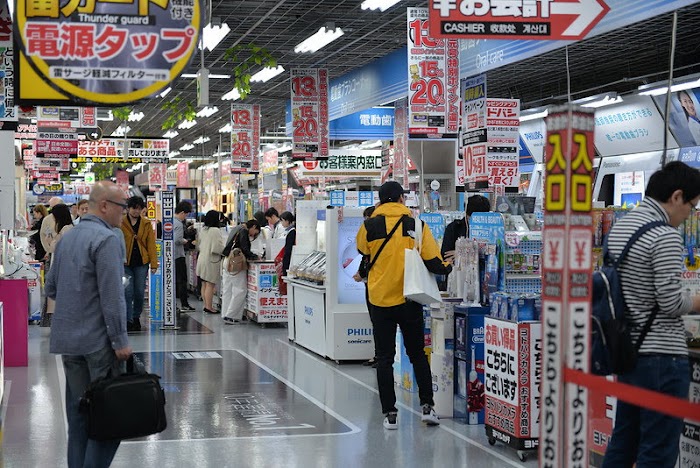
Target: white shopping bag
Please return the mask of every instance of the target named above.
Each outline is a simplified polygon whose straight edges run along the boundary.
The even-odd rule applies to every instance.
[[[404,286],[404,295],[406,299],[426,305],[437,302],[441,302],[441,295],[434,274],[430,273],[424,263],[420,254],[420,250],[422,243],[422,221],[419,219],[415,219],[415,244],[413,249],[405,249]]]

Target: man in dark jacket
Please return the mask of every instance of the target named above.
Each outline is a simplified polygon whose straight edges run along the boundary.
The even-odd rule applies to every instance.
[[[442,256],[446,260],[453,260],[455,252],[456,240],[461,237],[467,237],[469,232],[468,227],[468,218],[475,212],[490,212],[490,202],[486,197],[479,195],[475,195],[468,198],[466,210],[466,217],[462,219],[456,220],[450,223],[445,229],[441,251]]]

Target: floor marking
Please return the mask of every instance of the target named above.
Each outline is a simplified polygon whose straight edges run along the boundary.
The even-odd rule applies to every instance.
[[[354,377],[341,371],[327,362],[318,355],[311,352],[299,346],[292,345],[281,339],[277,339],[277,341],[317,361],[322,363],[329,368],[339,374],[371,391],[376,394],[380,394],[377,389]],[[483,445],[477,441],[442,424],[441,423],[438,427],[476,447],[485,451],[514,467],[521,468],[525,466],[510,459],[498,452],[490,448]],[[409,406],[397,401],[397,405],[417,415],[421,415],[420,412]]]

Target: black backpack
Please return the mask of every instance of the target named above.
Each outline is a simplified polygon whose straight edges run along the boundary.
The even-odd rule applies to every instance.
[[[591,323],[592,341],[590,369],[591,373],[598,375],[623,374],[633,370],[636,366],[638,351],[647,335],[658,312],[658,304],[654,309],[644,326],[637,342],[633,342],[625,315],[627,308],[623,294],[618,269],[626,257],[633,244],[645,233],[653,228],[668,225],[662,221],[654,221],[642,226],[631,236],[620,255],[617,259],[612,259],[607,247],[607,238],[604,244],[603,251],[604,265],[593,274],[592,299],[592,319]]]

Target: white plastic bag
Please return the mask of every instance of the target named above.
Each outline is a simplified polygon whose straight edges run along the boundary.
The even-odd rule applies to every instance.
[[[422,245],[422,221],[419,219],[415,219],[415,245],[413,249],[405,249],[404,286],[404,295],[406,299],[426,305],[437,302],[441,302],[441,295],[434,274],[430,273],[424,263],[419,251]]]

